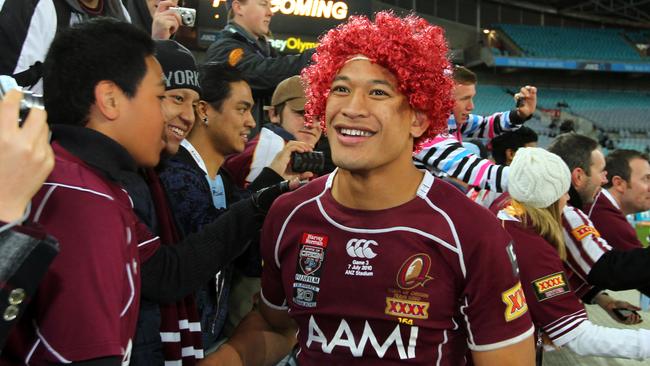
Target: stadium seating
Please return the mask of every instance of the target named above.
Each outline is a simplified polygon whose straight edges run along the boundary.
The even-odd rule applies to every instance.
[[[636,61],[644,60],[626,38],[623,31],[618,29],[580,28],[569,28],[546,26],[547,27],[522,25],[501,24],[496,27],[501,30],[517,44],[528,57],[550,58],[580,60]],[[645,33],[639,32],[635,33],[629,32],[634,37],[644,37]]]
[[[565,109],[578,116],[585,117],[603,130],[621,137],[617,142],[616,146],[620,148],[630,148],[643,151],[650,145],[650,135],[646,135],[650,129],[650,94],[635,92],[611,91],[593,91],[545,88],[538,91],[538,109],[558,109],[558,103],[562,104]],[[478,84],[477,89],[477,95],[475,99],[475,113],[485,115],[513,108],[513,102],[510,93],[517,88],[511,87]],[[533,119],[526,124],[541,136],[552,137],[558,133],[557,128],[552,128],[537,119]]]

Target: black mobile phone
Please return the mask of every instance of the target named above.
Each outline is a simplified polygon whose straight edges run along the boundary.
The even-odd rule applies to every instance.
[[[324,156],[323,152],[317,151],[310,152],[302,153],[297,152],[293,152],[291,158],[291,168],[293,172],[298,173],[307,172],[311,172],[317,175],[321,174],[324,169]]]
[[[619,320],[624,321],[631,315],[634,314],[639,315],[636,311],[623,308],[616,308],[612,309],[612,311]]]

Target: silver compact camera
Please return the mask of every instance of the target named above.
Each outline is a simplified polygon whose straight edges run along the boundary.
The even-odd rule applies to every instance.
[[[20,105],[19,119],[18,122],[21,127],[31,108],[36,108],[44,110],[44,104],[42,95],[34,94],[30,91],[24,90],[18,86],[14,78],[6,75],[0,75],[0,100],[4,99],[5,96],[10,90],[15,89],[22,91],[23,95]]]
[[[178,7],[170,7],[169,10],[172,10],[176,12],[180,15],[181,19],[182,25],[190,27],[194,27],[196,18],[196,10],[192,8]]]

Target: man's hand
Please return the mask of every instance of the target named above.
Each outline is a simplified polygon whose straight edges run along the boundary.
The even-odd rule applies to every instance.
[[[177,31],[181,24],[181,19],[179,14],[173,10],[169,10],[170,7],[176,7],[178,0],[165,0],[159,2],[156,8],[156,10],[153,16],[152,29],[151,34],[153,39],[158,40],[164,40],[168,39]]]
[[[296,173],[291,170],[291,154],[294,152],[304,153],[305,152],[311,152],[313,149],[309,144],[298,141],[289,141],[284,147],[276,156],[269,166],[274,171],[285,179],[290,181],[295,180],[304,180],[312,178],[314,174],[310,172]]]
[[[615,299],[606,294],[607,293],[602,293],[596,296],[595,301],[602,309],[606,311],[611,318],[620,323],[629,325],[636,324],[642,322],[641,316],[635,312],[641,310],[639,307],[633,305],[628,302]],[[622,309],[626,310],[635,311],[628,315],[625,319],[621,319],[615,312],[615,309]]]
[[[6,94],[5,99],[0,102],[0,220],[7,222],[15,221],[22,217],[27,205],[54,167],[54,155],[49,142],[49,130],[46,120],[46,111],[32,108],[21,129],[18,124],[20,102],[23,94],[15,89]]]
[[[536,87],[532,86],[526,86],[521,88],[519,93],[515,94],[515,100],[520,100],[517,110],[519,117],[525,119],[532,115],[536,111],[537,97],[537,91]]]

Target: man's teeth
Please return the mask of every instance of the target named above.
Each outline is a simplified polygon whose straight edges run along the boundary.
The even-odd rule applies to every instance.
[[[169,126],[169,128],[173,133],[182,138],[184,138],[185,134],[185,131],[177,127],[173,126]]]
[[[371,137],[373,134],[371,132],[367,131],[352,129],[341,129],[341,132],[343,135],[354,136]]]

